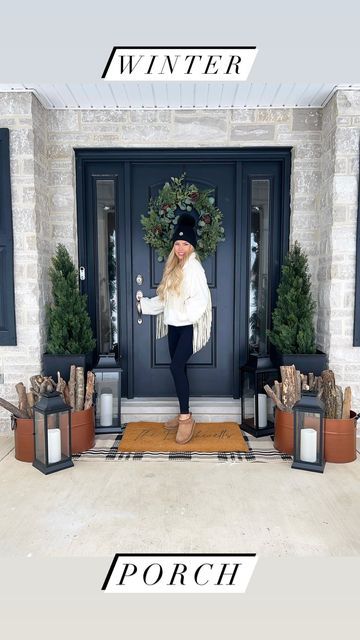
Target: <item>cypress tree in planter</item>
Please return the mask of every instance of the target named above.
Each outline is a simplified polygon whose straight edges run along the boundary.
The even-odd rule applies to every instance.
[[[46,304],[47,330],[47,340],[46,351],[43,355],[43,375],[52,376],[55,381],[57,377],[57,371],[61,372],[61,377],[68,381],[70,375],[70,368],[71,364],[84,367],[84,375],[93,365],[93,351],[96,345],[96,341],[93,336],[90,318],[87,309],[87,295],[80,293],[78,285],[78,274],[73,262],[65,246],[58,243],[56,254],[52,259],[52,266],[49,270],[52,287],[53,304]]]
[[[296,241],[286,256],[282,268],[280,282],[277,291],[277,303],[272,315],[272,330],[267,330],[267,334],[271,343],[276,347],[275,359],[278,366],[295,364],[296,369],[304,373],[312,372],[316,375],[320,375],[323,370],[327,368],[327,355],[316,348],[315,340],[314,317],[315,303],[312,298],[310,276],[308,272],[308,263],[306,254],[302,250],[300,244]]]

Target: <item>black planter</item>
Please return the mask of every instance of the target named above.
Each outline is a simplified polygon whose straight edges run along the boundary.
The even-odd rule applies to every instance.
[[[294,364],[296,369],[305,374],[312,372],[315,376],[320,376],[323,370],[328,368],[328,361],[327,354],[326,354],[318,350],[313,354],[283,354],[276,351],[274,359],[278,367],[283,366],[288,366]]]
[[[57,381],[57,373],[59,370],[62,377],[67,383],[70,377],[70,369],[71,365],[84,367],[84,371],[85,381],[87,372],[93,368],[93,352],[89,352],[86,354],[82,354],[60,355],[44,353],[42,357],[42,375],[52,377],[54,381]]]

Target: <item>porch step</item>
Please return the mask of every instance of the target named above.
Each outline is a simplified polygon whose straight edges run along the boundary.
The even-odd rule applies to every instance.
[[[179,403],[177,397],[138,397],[131,399],[121,398],[121,422],[125,423],[133,421],[146,421],[163,422],[175,416],[179,411]],[[190,397],[189,404],[189,410],[192,411],[194,418],[199,422],[216,422],[231,421],[240,423],[241,419],[241,406],[240,399],[235,399],[231,397],[210,397],[202,396]]]

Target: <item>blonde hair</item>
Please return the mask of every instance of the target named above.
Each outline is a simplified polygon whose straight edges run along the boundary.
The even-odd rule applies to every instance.
[[[175,252],[175,243],[166,261],[161,281],[157,288],[156,293],[163,302],[171,294],[179,296],[180,294],[183,281],[183,267],[188,260],[191,254],[195,252],[195,258],[201,263],[200,258],[192,244],[189,253],[185,256],[183,261],[179,260]]]

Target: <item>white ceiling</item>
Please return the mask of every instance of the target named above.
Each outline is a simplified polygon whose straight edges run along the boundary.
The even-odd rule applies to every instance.
[[[9,91],[32,91],[46,109],[196,109],[260,108],[307,107],[323,107],[337,89],[345,89],[360,90],[360,84],[346,85],[338,85],[331,83],[289,83],[213,82],[209,83],[203,82],[194,83],[186,82],[110,82],[102,81],[101,83],[83,84],[79,83],[75,84],[0,84],[0,92]]]

